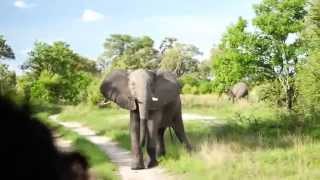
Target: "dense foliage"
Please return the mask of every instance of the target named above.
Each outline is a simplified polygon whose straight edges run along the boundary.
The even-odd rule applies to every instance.
[[[314,0],[311,5],[309,14],[306,20],[305,29],[303,33],[304,43],[307,48],[309,56],[306,62],[302,64],[299,71],[297,77],[297,88],[299,93],[298,100],[298,111],[302,112],[305,115],[311,116],[314,115],[319,115],[320,109],[320,57],[320,0]]]
[[[101,57],[99,59],[99,65],[102,70],[106,70],[107,68],[118,69],[135,69],[142,68],[151,69],[156,68],[158,64],[157,51],[153,47],[154,42],[151,38],[147,36],[139,37],[134,37],[127,35],[114,34],[105,40],[104,46],[105,50]]]
[[[15,93],[16,79],[16,74],[8,69],[8,65],[4,64],[3,65],[0,61],[0,95],[11,95]],[[6,42],[6,41],[3,36],[0,35],[0,60],[14,59],[16,57],[15,56],[12,49]]]
[[[256,16],[253,20],[253,26],[257,29],[254,33],[246,31],[246,21],[240,18],[237,24],[230,27],[225,35],[219,48],[220,52],[213,56],[213,67],[216,77],[217,91],[222,91],[235,82],[246,78],[254,82],[259,81],[268,80],[268,82],[272,82],[280,84],[282,94],[285,94],[284,101],[288,109],[292,109],[296,94],[295,82],[298,63],[302,60],[303,53],[301,46],[301,38],[297,35],[304,29],[304,18],[307,13],[305,9],[306,5],[306,0],[263,0],[261,3],[254,6]]]
[[[172,46],[164,50],[162,50],[162,54],[163,53],[161,58],[160,69],[169,71],[173,72],[179,77],[180,77],[185,74],[189,74],[198,71],[198,67],[199,61],[194,57],[196,56],[201,54],[201,53],[198,48],[192,45],[178,43],[174,43]]]
[[[28,61],[21,67],[27,71],[27,78],[23,78],[19,80],[20,85],[19,86],[27,97],[31,97],[33,99],[41,100],[52,103],[78,103],[85,100],[87,96],[86,88],[89,85],[92,78],[92,74],[98,72],[95,68],[95,63],[77,54],[70,49],[69,45],[63,42],[55,42],[51,45],[43,42],[36,42],[33,50],[29,54]],[[31,83],[25,82],[31,80]]]

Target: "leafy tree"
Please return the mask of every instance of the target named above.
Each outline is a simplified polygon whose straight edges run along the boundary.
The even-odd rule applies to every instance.
[[[170,37],[166,37],[161,43],[159,48],[161,56],[162,55],[163,55],[167,49],[173,48],[174,44],[177,42],[177,38]]]
[[[223,39],[217,54],[213,56],[213,64],[215,79],[226,86],[217,88],[222,90],[229,85],[243,78],[263,80],[266,79],[271,80],[275,80],[281,84],[281,91],[285,96],[285,103],[288,109],[292,109],[293,103],[296,96],[295,85],[295,77],[297,69],[297,65],[301,59],[303,52],[301,49],[301,38],[292,38],[302,31],[304,24],[303,24],[306,13],[305,7],[306,5],[306,0],[263,0],[261,3],[254,6],[256,16],[253,20],[253,24],[258,31],[251,33],[245,32],[246,22],[240,18],[237,24],[229,29]]]
[[[246,32],[247,25],[247,21],[240,17],[237,23],[229,27],[223,37],[221,43],[218,48],[213,51],[212,60],[212,69],[214,76],[214,90],[220,93],[223,92],[231,86],[246,77],[248,77],[254,73],[256,61],[257,60],[253,54],[248,50],[251,42],[252,36],[250,33]]]
[[[200,62],[198,66],[198,75],[199,79],[206,80],[210,79],[211,77],[212,79],[211,70],[211,62],[208,60],[204,60]]]
[[[309,13],[307,16],[305,23],[305,27],[302,33],[302,36],[304,43],[305,46],[308,51],[309,54],[319,49],[320,45],[320,0],[312,0],[309,9]]]
[[[6,41],[2,35],[0,35],[0,59],[14,59],[15,57],[15,56],[11,48],[6,42]]]
[[[320,0],[313,0],[305,23],[305,28],[302,35],[304,42],[304,44],[307,49],[308,54],[310,54],[306,62],[301,65],[297,75],[297,88],[299,93],[298,100],[298,107],[299,111],[308,116],[312,116],[320,112],[320,86],[319,82],[320,78],[320,71],[319,73],[320,65],[320,5]]]
[[[295,87],[295,78],[297,67],[301,53],[300,49],[301,43],[300,39],[296,38],[292,43],[288,42],[290,35],[300,33],[303,29],[304,24],[303,24],[306,13],[305,7],[306,5],[306,0],[265,0],[260,4],[259,4],[254,7],[256,15],[257,15],[253,21],[253,24],[260,29],[259,37],[265,40],[265,42],[269,45],[267,50],[268,54],[266,55],[262,52],[258,55],[264,57],[260,59],[269,64],[273,71],[266,71],[266,73],[270,73],[276,76],[276,80],[281,83],[282,91],[286,96],[286,105],[288,109],[292,109],[294,98],[296,96]]]
[[[0,95],[7,95],[11,94],[15,92],[16,78],[16,76],[14,72],[10,71],[9,72],[8,65],[2,64],[0,62]],[[15,56],[11,48],[6,42],[6,41],[3,36],[0,35],[0,60],[9,59],[14,59],[15,57]]]
[[[22,68],[28,72],[29,78],[33,80],[31,85],[25,82],[21,85],[24,92],[30,93],[31,99],[40,99],[52,103],[78,103],[86,99],[86,87],[90,84],[92,73],[96,73],[95,64],[86,58],[80,56],[71,49],[69,45],[63,42],[55,42],[51,45],[43,42],[36,42],[33,50],[29,54],[29,58]],[[24,88],[31,88],[29,90]]]
[[[302,65],[297,77],[297,87],[299,91],[299,95],[298,102],[299,111],[306,115],[311,115],[317,112],[318,114],[320,111],[320,70],[319,72],[320,66],[320,53],[318,52],[310,56],[307,63]]]
[[[13,72],[8,70],[8,66],[3,64],[0,64],[0,95],[9,95],[15,93],[16,79],[16,74]]]
[[[138,37],[133,37],[129,35],[114,34],[107,38],[104,44],[105,52],[100,56],[99,61],[100,69],[105,70],[109,67],[115,69],[136,69],[140,68],[153,69],[157,67],[158,63],[158,56],[157,58],[158,51],[153,48],[154,43],[152,39],[148,36]]]
[[[175,43],[172,48],[167,49],[164,53],[162,57],[160,65],[160,69],[171,71],[173,72],[179,77],[185,74],[196,72],[198,67],[199,62],[196,58],[196,56],[203,54],[199,51],[199,49],[193,45],[177,43]]]
[[[59,41],[52,44],[52,45],[42,42],[36,42],[33,50],[29,53],[29,57],[27,61],[23,64],[22,69],[30,71],[37,76],[40,76],[41,72],[45,70],[51,73],[55,73],[63,75],[68,75],[74,72],[82,71],[91,72],[93,73],[97,71],[95,66],[95,62],[88,59],[80,56],[71,49],[69,45],[64,42]]]

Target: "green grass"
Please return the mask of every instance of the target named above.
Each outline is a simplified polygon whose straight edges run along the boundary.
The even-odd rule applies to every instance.
[[[95,130],[98,135],[105,135],[111,138],[119,143],[123,147],[130,150],[129,133],[129,118],[128,111],[119,109],[120,108],[115,108],[101,109],[84,105],[80,105],[75,107],[71,106],[65,107],[63,112],[59,117],[60,119],[68,121],[76,121],[81,122],[85,125]]]
[[[72,144],[72,148],[77,151],[84,155],[87,159],[89,163],[90,167],[90,171],[94,176],[97,180],[117,180],[119,179],[117,167],[116,167],[99,147],[85,139],[85,138],[72,131],[69,130],[60,125],[48,120],[48,117],[49,113],[45,112],[41,112],[43,113],[38,113],[37,116],[46,124],[53,129],[60,136],[64,139],[71,140]]]
[[[185,123],[187,134],[196,150],[192,154],[188,154],[183,147],[174,139],[173,141],[166,132],[167,155],[161,159],[161,165],[171,172],[179,175],[183,179],[319,179],[320,156],[317,155],[320,150],[320,131],[318,123],[304,120],[294,114],[286,113],[263,103],[247,102],[243,101],[233,104],[226,100],[208,96],[202,97],[197,96],[183,97],[184,112],[190,112],[216,116],[226,123],[218,126],[194,121]],[[76,107],[66,107],[60,117],[66,120],[79,121],[85,124],[104,135],[109,136],[120,143],[124,148],[129,148],[128,112],[120,109],[100,109],[81,105]]]

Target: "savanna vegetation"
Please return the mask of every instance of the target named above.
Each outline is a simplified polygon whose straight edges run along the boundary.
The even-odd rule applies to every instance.
[[[217,117],[217,123],[191,121],[186,122],[186,130],[196,151],[189,155],[178,142],[167,133],[167,155],[161,159],[161,167],[186,179],[318,179],[320,163],[318,153],[320,148],[320,39],[320,0],[264,0],[253,6],[256,15],[251,22],[241,17],[227,28],[218,46],[213,48],[209,59],[198,59],[202,53],[195,45],[182,43],[174,37],[166,37],[159,47],[155,47],[153,39],[147,36],[136,37],[125,34],[113,34],[105,39],[104,50],[96,62],[78,54],[65,42],[55,42],[51,44],[36,41],[33,48],[29,53],[28,59],[22,66],[24,73],[18,76],[7,68],[5,62],[15,60],[14,51],[7,43],[4,36],[0,36],[0,94],[13,97],[17,101],[22,100],[37,104],[50,103],[56,106],[62,106],[61,119],[82,122],[101,134],[112,138],[125,148],[130,149],[127,112],[113,105],[109,105],[102,108],[97,106],[103,99],[99,91],[99,85],[104,76],[115,69],[133,69],[144,68],[152,70],[161,69],[174,72],[179,78],[182,88],[183,111]],[[249,99],[232,103],[224,95],[231,86],[241,81],[250,85]],[[105,167],[113,169],[112,165],[97,167],[101,171]],[[85,146],[81,151],[87,153],[89,147]],[[92,160],[94,167],[96,160]]]

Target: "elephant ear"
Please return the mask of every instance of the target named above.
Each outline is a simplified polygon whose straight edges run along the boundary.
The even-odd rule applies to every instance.
[[[100,90],[106,99],[108,99],[114,102],[120,106],[122,108],[130,110],[134,110],[136,109],[136,105],[135,100],[132,96],[128,86],[128,81],[129,81],[128,77],[128,73],[124,70],[118,70],[113,72],[105,78],[100,87]]]
[[[154,94],[153,94],[155,99],[153,99],[151,109],[158,109],[171,102],[177,101],[176,100],[180,93],[180,86],[177,79],[176,75],[170,72],[168,72],[158,71],[156,74],[154,88]]]

